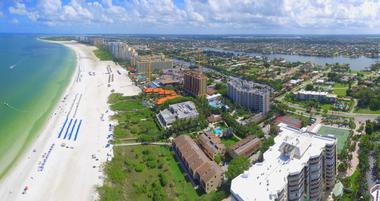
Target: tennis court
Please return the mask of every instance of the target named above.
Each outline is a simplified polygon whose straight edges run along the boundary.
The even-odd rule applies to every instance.
[[[321,127],[317,133],[320,135],[325,136],[330,134],[335,136],[337,140],[337,145],[338,153],[340,153],[343,149],[348,137],[350,133],[351,132],[347,129],[343,129],[326,126],[321,126]]]

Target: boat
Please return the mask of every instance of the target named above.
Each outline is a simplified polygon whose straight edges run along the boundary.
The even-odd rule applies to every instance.
[[[12,65],[8,68],[10,69],[14,69],[12,68],[16,67],[16,64]]]

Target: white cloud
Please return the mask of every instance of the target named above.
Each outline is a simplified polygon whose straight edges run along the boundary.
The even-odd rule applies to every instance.
[[[9,12],[12,14],[22,15],[26,15],[28,12],[26,10],[25,4],[17,2],[16,1],[15,7],[11,7],[9,8]]]
[[[110,0],[71,0],[65,3],[60,0],[39,0],[35,6],[27,8],[25,3],[21,0],[16,2],[8,9],[10,14],[26,16],[33,21],[51,26],[64,26],[75,24],[111,24],[127,26],[132,23],[147,26],[156,25],[160,27],[170,26],[185,27],[206,27],[214,29],[222,28],[226,30],[245,30],[270,29],[275,30],[279,28],[312,29],[324,28],[329,29],[352,28],[364,28],[379,29],[380,21],[380,0],[263,0],[184,0],[183,6],[179,7],[171,0],[120,0],[116,1]]]
[[[10,14],[20,15],[24,15],[28,17],[31,21],[37,21],[38,17],[38,13],[36,12],[31,11],[27,10],[27,9],[24,3],[16,2],[14,7],[9,7],[9,9],[8,9]]]
[[[182,22],[186,20],[186,15],[185,11],[180,9],[176,6],[172,0],[134,0],[126,3],[127,7],[130,8],[129,12],[130,17],[136,20],[143,22],[155,23],[160,24],[176,24]]]
[[[0,17],[3,17],[3,12],[0,11]]]
[[[54,15],[58,14],[61,10],[62,8],[62,4],[61,0],[39,0],[38,5],[39,8],[42,13],[46,15]]]

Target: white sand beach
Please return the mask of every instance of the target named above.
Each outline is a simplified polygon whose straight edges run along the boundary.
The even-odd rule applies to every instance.
[[[74,50],[77,56],[77,66],[71,82],[50,117],[45,126],[23,155],[5,177],[0,180],[0,201],[16,201],[20,200],[41,201],[77,201],[97,200],[96,187],[102,184],[104,177],[102,171],[103,164],[112,157],[112,147],[107,145],[111,132],[109,126],[111,122],[109,118],[111,114],[107,101],[112,90],[127,95],[137,95],[140,91],[127,76],[127,71],[111,61],[99,61],[93,53],[94,47],[88,46],[74,42],[60,42],[66,46]]]

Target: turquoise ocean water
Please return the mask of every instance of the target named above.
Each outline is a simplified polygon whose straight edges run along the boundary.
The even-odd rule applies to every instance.
[[[38,40],[38,36],[32,35],[0,35],[0,178],[6,173],[29,144],[34,139],[45,123],[68,84],[74,71],[76,62],[75,57],[75,53],[71,50],[61,45],[43,42]]]

